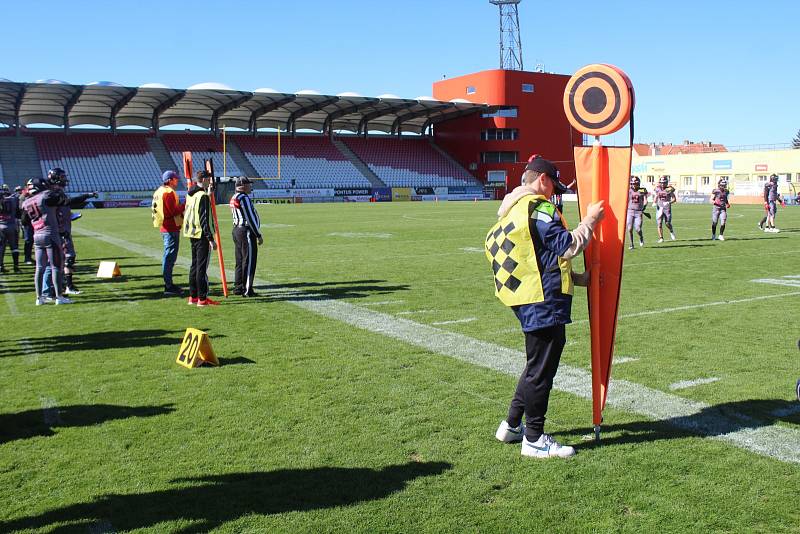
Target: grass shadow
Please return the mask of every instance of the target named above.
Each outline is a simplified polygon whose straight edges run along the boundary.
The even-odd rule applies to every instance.
[[[179,345],[182,338],[182,332],[173,330],[153,329],[143,330],[111,331],[38,337],[29,337],[18,340],[4,340],[0,344],[12,345],[10,348],[2,347],[0,353],[3,357],[8,356],[20,356],[33,353],[43,354],[48,353],[61,353],[74,351],[103,350],[138,347],[149,347],[167,345]]]
[[[175,410],[171,404],[159,406],[143,406],[135,407],[99,404],[97,405],[77,405],[29,410],[17,413],[0,414],[0,444],[12,441],[42,436],[51,436],[55,434],[52,428],[67,427],[80,427],[91,426],[112,420],[136,417],[149,417],[171,413]]]
[[[90,502],[69,505],[42,513],[0,523],[0,531],[51,528],[50,532],[67,532],[91,524],[111,524],[116,531],[123,531],[155,527],[166,521],[188,521],[193,523],[178,532],[206,532],[247,515],[267,515],[300,511],[307,511],[351,505],[385,498],[406,488],[409,483],[418,478],[439,475],[452,467],[450,463],[438,462],[421,463],[410,462],[405,464],[387,466],[380,469],[349,467],[326,467],[286,469],[265,472],[235,473],[176,479],[171,482],[176,486],[167,489],[145,493],[113,494],[101,496]]]
[[[600,444],[594,441],[581,445],[581,449],[590,449],[595,447],[648,442],[689,437],[717,437],[748,429],[756,429],[782,422],[800,425],[800,406],[797,401],[755,399],[720,404],[705,408],[693,415],[675,417],[658,421],[643,421],[614,425],[603,425]],[[586,435],[587,428],[569,430],[563,434],[569,435]]]

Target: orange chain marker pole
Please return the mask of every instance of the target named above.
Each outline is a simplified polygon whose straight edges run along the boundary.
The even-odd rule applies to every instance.
[[[588,297],[590,322],[591,342],[593,420],[595,436],[599,441],[603,410],[606,403],[614,348],[624,249],[624,235],[633,134],[631,123],[631,147],[603,147],[599,136],[614,133],[633,119],[634,93],[630,80],[619,68],[604,64],[594,64],[579,69],[567,83],[563,102],[566,115],[572,127],[584,134],[594,136],[596,140],[591,147],[579,146],[574,147],[576,175],[581,213],[586,213],[589,203],[604,201],[605,218],[596,226],[593,239],[586,250],[584,258],[586,267],[591,269]]]
[[[223,290],[223,294],[226,299],[229,295],[228,290],[221,238],[220,234],[216,208],[216,201],[215,197],[216,193],[216,185],[213,164],[213,160],[210,158],[205,160],[205,170],[210,173],[212,177],[213,189],[214,194],[210,196],[211,201],[212,217],[213,217],[215,233],[215,239],[217,247],[217,254],[220,267],[220,272]]]

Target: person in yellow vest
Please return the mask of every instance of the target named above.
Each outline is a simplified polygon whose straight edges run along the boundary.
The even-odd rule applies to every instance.
[[[578,275],[572,271],[571,260],[582,252],[590,240],[595,226],[603,217],[603,203],[599,202],[589,206],[585,217],[574,230],[569,231],[560,213],[548,199],[554,194],[562,194],[567,191],[554,164],[537,156],[528,163],[522,177],[522,185],[506,195],[498,212],[499,221],[490,229],[485,242],[486,255],[494,272],[495,293],[502,303],[512,308],[520,322],[525,338],[527,362],[521,375],[506,418],[500,424],[495,435],[498,440],[508,443],[522,442],[522,455],[536,458],[567,457],[574,455],[574,448],[560,444],[543,430],[551,390],[566,340],[564,326],[570,322],[573,285],[588,285],[588,272]],[[524,413],[526,424],[521,423]]]
[[[181,288],[173,283],[173,269],[178,255],[180,232],[183,220],[183,215],[185,206],[180,203],[176,190],[179,179],[178,173],[172,171],[165,171],[162,176],[162,186],[157,189],[153,195],[152,210],[153,226],[159,228],[163,238],[164,250],[162,261],[162,274],[165,286],[164,296],[180,296],[184,293]]]
[[[208,277],[207,272],[211,250],[215,250],[213,219],[211,215],[211,198],[208,192],[211,176],[206,171],[202,170],[197,173],[194,183],[188,190],[185,208],[183,230],[183,236],[189,238],[191,245],[191,264],[189,276],[189,288],[190,294],[187,304],[201,306],[218,305],[218,302],[208,298]]]

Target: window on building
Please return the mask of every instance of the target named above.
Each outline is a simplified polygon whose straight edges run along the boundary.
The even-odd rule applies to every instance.
[[[506,170],[491,170],[487,172],[487,182],[494,183],[505,183],[506,179]]]
[[[706,186],[710,184],[710,177],[708,176],[703,176],[699,179],[701,179],[701,185]]]
[[[527,93],[533,93],[534,91],[534,84],[523,83],[522,86],[522,92]]]
[[[686,176],[682,177],[683,186],[692,186],[693,184],[693,177],[691,176]]]
[[[482,118],[517,118],[518,109],[515,107],[498,110],[492,113],[482,113]]]
[[[648,183],[655,183],[655,176],[653,175],[648,175],[646,179]]]
[[[476,89],[475,86],[467,86],[466,89],[466,94],[468,94],[468,95],[476,93]]]
[[[799,183],[800,183],[800,172],[799,172],[797,173],[796,173],[795,177],[795,181]]]
[[[481,153],[481,159],[482,163],[516,163],[518,160],[518,152],[506,151],[494,151],[492,152],[485,152]]]
[[[488,129],[481,132],[481,140],[518,140],[518,129]]]
[[[736,174],[735,176],[734,174],[735,181],[738,182],[750,181],[751,179],[749,174]]]

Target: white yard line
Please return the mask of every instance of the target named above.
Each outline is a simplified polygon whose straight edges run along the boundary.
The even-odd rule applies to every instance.
[[[700,378],[692,380],[680,381],[669,385],[669,389],[674,391],[679,390],[685,389],[701,385],[713,383],[721,380],[717,377],[709,377],[707,378]]]
[[[384,301],[366,302],[361,305],[368,306],[379,306],[390,305],[401,304],[405,302],[402,300],[387,300],[389,301]]]
[[[432,325],[440,325],[459,324],[472,322],[478,319],[475,317],[469,317],[471,318],[466,318],[455,320],[451,320],[429,323]]]
[[[725,442],[746,450],[783,461],[800,464],[800,430],[756,420],[700,402],[694,401],[624,380],[611,380],[607,402],[609,406],[655,420],[664,421],[677,428]],[[351,304],[342,300],[320,299],[289,301],[294,305],[317,314],[439,354],[515,376],[519,374],[525,361],[524,352],[487,342]],[[587,370],[562,364],[554,384],[555,389],[589,400],[591,396],[591,373]],[[161,259],[162,251],[133,243],[108,235],[79,228],[76,233],[93,238],[154,259]],[[259,285],[269,284],[265,280],[257,279]]]
[[[461,250],[468,253],[483,253],[484,249],[483,248],[473,247],[464,247],[459,250]]]
[[[437,311],[437,310],[428,309],[424,309],[422,310],[413,310],[397,312],[396,315],[400,316],[409,315],[420,314],[433,313]]]
[[[796,287],[800,288],[800,280],[794,279],[771,279],[766,278],[762,279],[754,279],[750,281],[752,282],[766,284],[778,285],[781,286]]]
[[[16,305],[16,300],[14,295],[8,290],[8,286],[2,281],[0,281],[0,289],[4,294],[7,306],[8,306],[10,314],[13,316],[19,316],[20,314]]]
[[[46,426],[53,426],[62,423],[56,400],[52,398],[40,397],[40,401],[42,408],[43,419]]]
[[[612,365],[616,365],[633,362],[639,361],[639,357],[628,357],[622,356],[620,357],[615,357],[612,361]]]
[[[18,343],[21,347],[25,355],[24,358],[25,363],[29,364],[33,364],[37,362],[40,356],[38,352],[32,347],[29,339],[23,338],[18,341]]]

